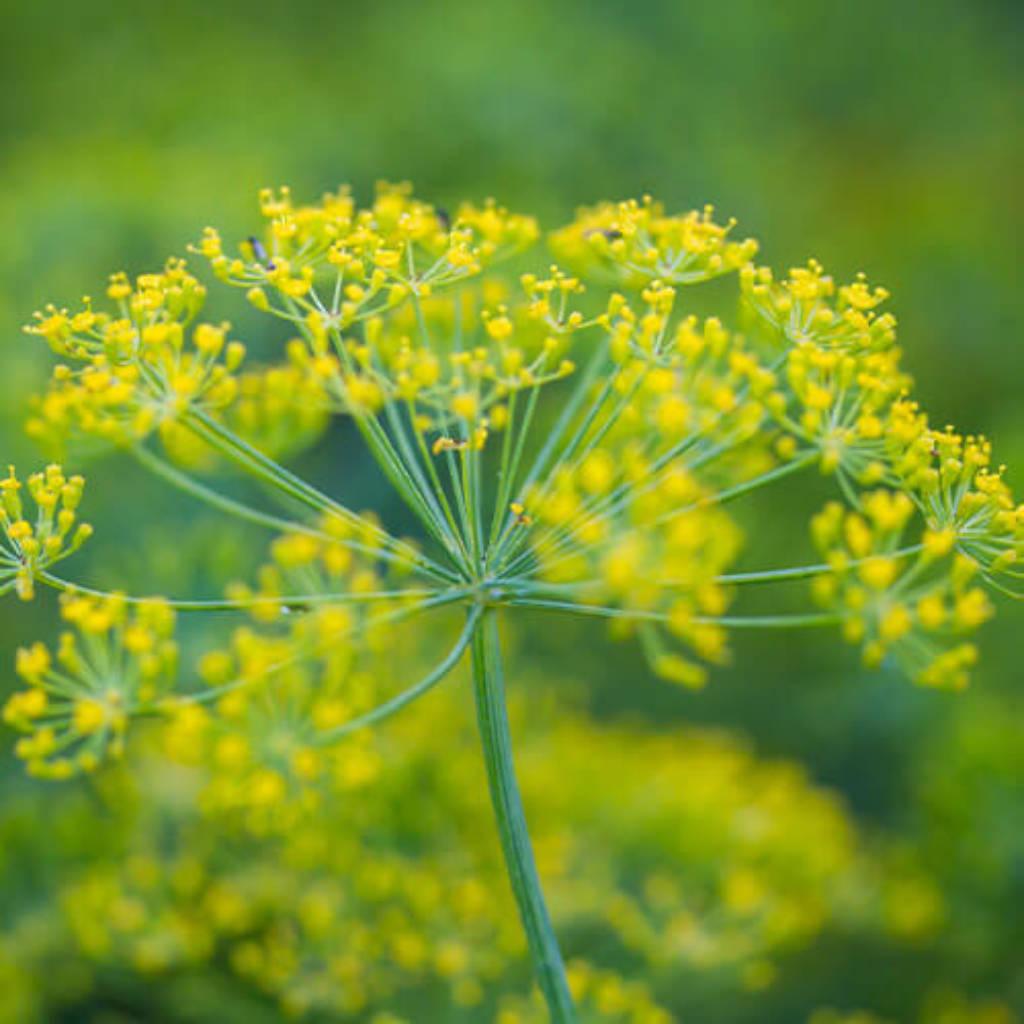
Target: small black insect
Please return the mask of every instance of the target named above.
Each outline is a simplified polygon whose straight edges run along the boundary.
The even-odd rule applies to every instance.
[[[262,264],[269,270],[274,270],[274,264],[269,258],[263,243],[256,236],[248,236],[247,241],[251,248],[253,253],[254,259]]]
[[[443,229],[447,234],[451,229],[451,220],[449,212],[443,207],[439,206],[435,208],[435,214]]]

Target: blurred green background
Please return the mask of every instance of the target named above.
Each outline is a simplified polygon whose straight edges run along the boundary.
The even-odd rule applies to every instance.
[[[365,198],[376,178],[411,179],[422,197],[445,205],[490,194],[557,225],[580,203],[650,192],[675,209],[711,202],[762,242],[762,259],[780,269],[814,254],[840,278],[860,270],[891,289],[908,362],[934,420],[992,435],[1019,491],[1024,487],[1024,279],[1020,265],[1024,224],[1024,5],[1014,0],[843,3],[734,1],[728,4],[578,0],[567,2],[215,3],[186,0],[173,4],[2,4],[0,115],[0,352],[5,386],[0,414],[0,456],[26,469],[39,458],[20,431],[30,394],[46,380],[50,355],[20,327],[40,304],[99,292],[109,271],[157,266],[214,222],[231,238],[248,232],[259,186],[287,183],[302,197],[348,181]],[[532,657],[555,671],[569,649],[595,714],[713,723],[746,735],[760,753],[801,760],[816,780],[842,793],[865,827],[906,843],[939,879],[950,907],[944,933],[909,957],[830,938],[806,954],[802,985],[765,994],[743,1020],[790,1021],[812,1005],[866,1006],[903,1020],[937,982],[1001,999],[1024,1014],[1024,731],[1019,608],[1005,607],[985,639],[986,657],[974,690],[959,696],[917,692],[899,678],[861,673],[852,654],[823,637],[795,646],[768,636],[739,644],[737,660],[705,693],[690,696],[650,681],[626,647],[610,654],[598,634],[572,626],[546,638]],[[213,586],[227,570],[247,564],[244,535],[231,535],[114,460],[90,468],[89,514],[99,535],[75,567],[82,579],[179,593]],[[53,632],[52,602],[5,606],[0,624],[0,663],[10,666],[17,643]],[[0,799],[47,803],[53,790],[23,783],[4,742]],[[45,883],[28,893],[0,852],[4,904],[51,898]],[[309,457],[310,471],[326,476],[349,453],[330,440]],[[782,500],[776,521],[757,525],[781,536],[801,511]],[[187,520],[196,540],[168,548]]]

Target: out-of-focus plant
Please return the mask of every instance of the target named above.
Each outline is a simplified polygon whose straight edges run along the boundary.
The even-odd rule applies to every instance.
[[[955,991],[946,989],[937,991],[926,999],[915,1019],[920,1024],[1014,1024],[1017,1018],[1005,1004],[991,1000],[972,1000]],[[866,1012],[843,1013],[828,1009],[815,1012],[810,1019],[809,1024],[887,1024],[886,1020],[874,1014]]]
[[[544,1005],[522,995],[522,935],[502,879],[502,857],[486,820],[486,788],[471,738],[471,713],[457,691],[448,689],[386,730],[370,731],[345,767],[320,787],[324,805],[237,805],[239,763],[211,723],[171,722],[144,733],[131,766],[116,765],[95,776],[98,799],[60,801],[50,815],[49,841],[61,840],[53,883],[59,894],[42,916],[32,902],[7,907],[0,970],[20,981],[32,1009],[13,999],[0,1008],[0,1022],[45,1019],[103,995],[104,977],[121,977],[129,1004],[132,986],[154,987],[191,972],[226,970],[292,1015],[394,1020],[451,1019],[492,1019],[508,1024],[545,1019]],[[512,705],[521,736],[520,771],[544,872],[577,952],[568,969],[570,986],[589,1019],[656,1023],[673,1019],[657,1002],[680,974],[715,975],[717,984],[759,991],[773,984],[778,963],[832,926],[892,928],[884,911],[891,892],[906,890],[905,880],[878,873],[839,800],[811,784],[797,765],[759,760],[743,745],[724,733],[594,725],[561,699]],[[37,820],[13,815],[1,831],[7,872],[24,871],[43,835]],[[384,661],[366,688],[386,688]],[[601,962],[623,960],[643,982]],[[32,982],[52,970],[61,983],[46,987]],[[82,827],[99,812],[108,823],[103,830]]]
[[[948,983],[931,986],[906,1015],[892,1016],[866,1011],[838,1011],[831,1008],[818,1009],[810,1015],[806,1024],[894,1024],[899,1021],[909,1024],[1017,1024],[1020,1018],[1011,1005],[1001,999],[968,995]]]
[[[77,542],[67,540],[79,488],[49,468],[38,487],[41,515],[35,527],[5,503],[9,573],[24,598],[38,581],[65,591],[62,612],[70,627],[54,653],[37,644],[19,657],[26,688],[7,705],[7,720],[27,733],[18,746],[33,773],[59,777],[94,768],[106,752],[118,752],[132,718],[164,714],[181,745],[222,768],[204,799],[261,830],[316,807],[337,783],[357,785],[374,774],[374,756],[357,732],[411,703],[442,680],[471,649],[480,735],[498,831],[540,987],[554,1021],[575,1020],[574,999],[538,881],[513,766],[497,623],[499,611],[521,609],[605,617],[618,637],[637,637],[656,674],[693,688],[727,658],[730,630],[839,627],[872,666],[890,658],[925,686],[963,688],[978,652],[969,638],[992,612],[982,583],[1017,597],[1024,518],[983,440],[933,428],[911,397],[884,291],[859,278],[839,287],[814,260],[780,279],[752,262],[758,248],[706,210],[671,216],[650,199],[587,208],[549,240],[561,268],[510,273],[540,233],[535,221],[488,202],[447,212],[415,199],[406,187],[383,186],[365,209],[345,189],[312,206],[295,205],[286,189],[260,196],[264,227],[231,251],[211,228],[194,247],[217,276],[291,333],[283,365],[243,372],[246,351],[225,322],[201,320],[207,290],[179,259],[157,273],[111,277],[106,302],[42,310],[29,328],[63,359],[28,425],[32,437],[73,454],[82,441],[123,448],[160,477],[226,512],[277,531],[270,559],[253,584],[234,586],[223,600],[152,600],[90,590],[52,574],[51,563]],[[278,462],[313,440],[332,414],[349,418],[424,535],[425,544],[399,537],[370,513],[358,513]],[[837,498],[811,520],[818,563],[734,572],[744,539],[728,505],[815,468],[834,483]],[[199,661],[206,689],[175,687],[174,611],[246,611],[253,621]],[[754,617],[729,611],[738,592],[807,578],[819,609]],[[371,683],[379,657],[402,679],[456,609],[466,614],[454,640],[423,679],[384,699]],[[676,308],[688,288],[731,275],[739,284],[744,334],[725,326],[733,304],[706,320]],[[246,470],[284,503],[283,514],[250,508],[195,474],[227,464]]]
[[[254,992],[268,1016],[387,1020],[492,1020],[512,1024],[544,1020],[544,1003],[523,993],[523,941],[502,876],[501,854],[486,821],[486,788],[472,743],[471,711],[457,689],[446,689],[412,714],[365,735],[351,769],[321,783],[323,802],[288,808],[224,803],[224,791],[237,788],[236,765],[209,755],[218,734],[177,721],[143,730],[130,766],[119,761],[95,775],[95,793],[67,790],[46,811],[46,828],[28,801],[0,826],[0,876],[13,880],[35,871],[35,887],[54,890],[48,901],[12,885],[1,903],[0,974],[6,985],[0,1023],[31,1024],[110,1004],[156,1012],[188,984],[196,1011],[230,1021],[252,1019]],[[673,1020],[682,977],[707,990],[744,991],[756,999],[787,983],[793,958],[832,931],[876,936],[913,950],[942,932],[946,913],[931,874],[860,835],[838,799],[811,784],[799,765],[757,759],[745,745],[721,732],[595,725],[562,697],[513,702],[522,783],[544,875],[571,938],[570,986],[589,1020],[657,1023]],[[953,995],[929,997],[928,1006],[962,1006],[955,1024],[1004,1024],[1015,1019],[984,1002],[971,1012]],[[367,689],[386,688],[387,661],[379,661]],[[855,1023],[876,1018],[831,1016],[823,1010],[813,1021]]]

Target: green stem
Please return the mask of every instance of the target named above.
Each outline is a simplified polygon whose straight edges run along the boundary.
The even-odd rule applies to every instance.
[[[481,614],[479,606],[474,606],[470,612],[465,626],[455,645],[442,661],[422,679],[412,686],[364,714],[341,725],[318,735],[316,742],[320,744],[331,743],[367,726],[375,724],[399,711],[423,695],[444,679],[458,663],[471,643],[474,630]]]
[[[691,621],[695,624],[717,625],[728,628],[774,629],[791,628],[811,628],[840,625],[844,617],[837,613],[806,613],[758,616],[695,616]],[[523,598],[512,596],[505,602],[510,606],[550,610],[604,618],[618,618],[636,621],[659,622],[667,621],[667,613],[663,612],[595,605],[541,598]]]
[[[36,577],[49,587],[73,595],[82,595],[104,599],[115,598],[129,605],[148,604],[158,602],[178,611],[197,612],[243,611],[258,605],[272,604],[279,607],[302,610],[306,605],[333,604],[356,604],[381,600],[406,600],[411,597],[430,597],[438,592],[434,590],[409,588],[401,590],[354,592],[330,592],[288,595],[256,595],[240,599],[184,599],[168,598],[161,595],[141,596],[103,590],[66,580],[46,571],[40,571]]]
[[[509,878],[525,930],[537,981],[547,1003],[553,1024],[574,1024],[576,1015],[566,976],[565,967],[540,885],[515,774],[506,704],[496,611],[488,608],[474,627],[472,659],[478,722],[491,796]]]

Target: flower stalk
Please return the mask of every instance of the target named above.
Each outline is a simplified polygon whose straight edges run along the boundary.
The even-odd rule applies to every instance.
[[[577,1020],[563,960],[541,887],[515,773],[505,696],[503,672],[496,609],[486,609],[475,624],[472,651],[473,674],[478,723],[491,797],[509,878],[526,934],[535,976],[548,1007],[553,1024],[571,1024]]]

